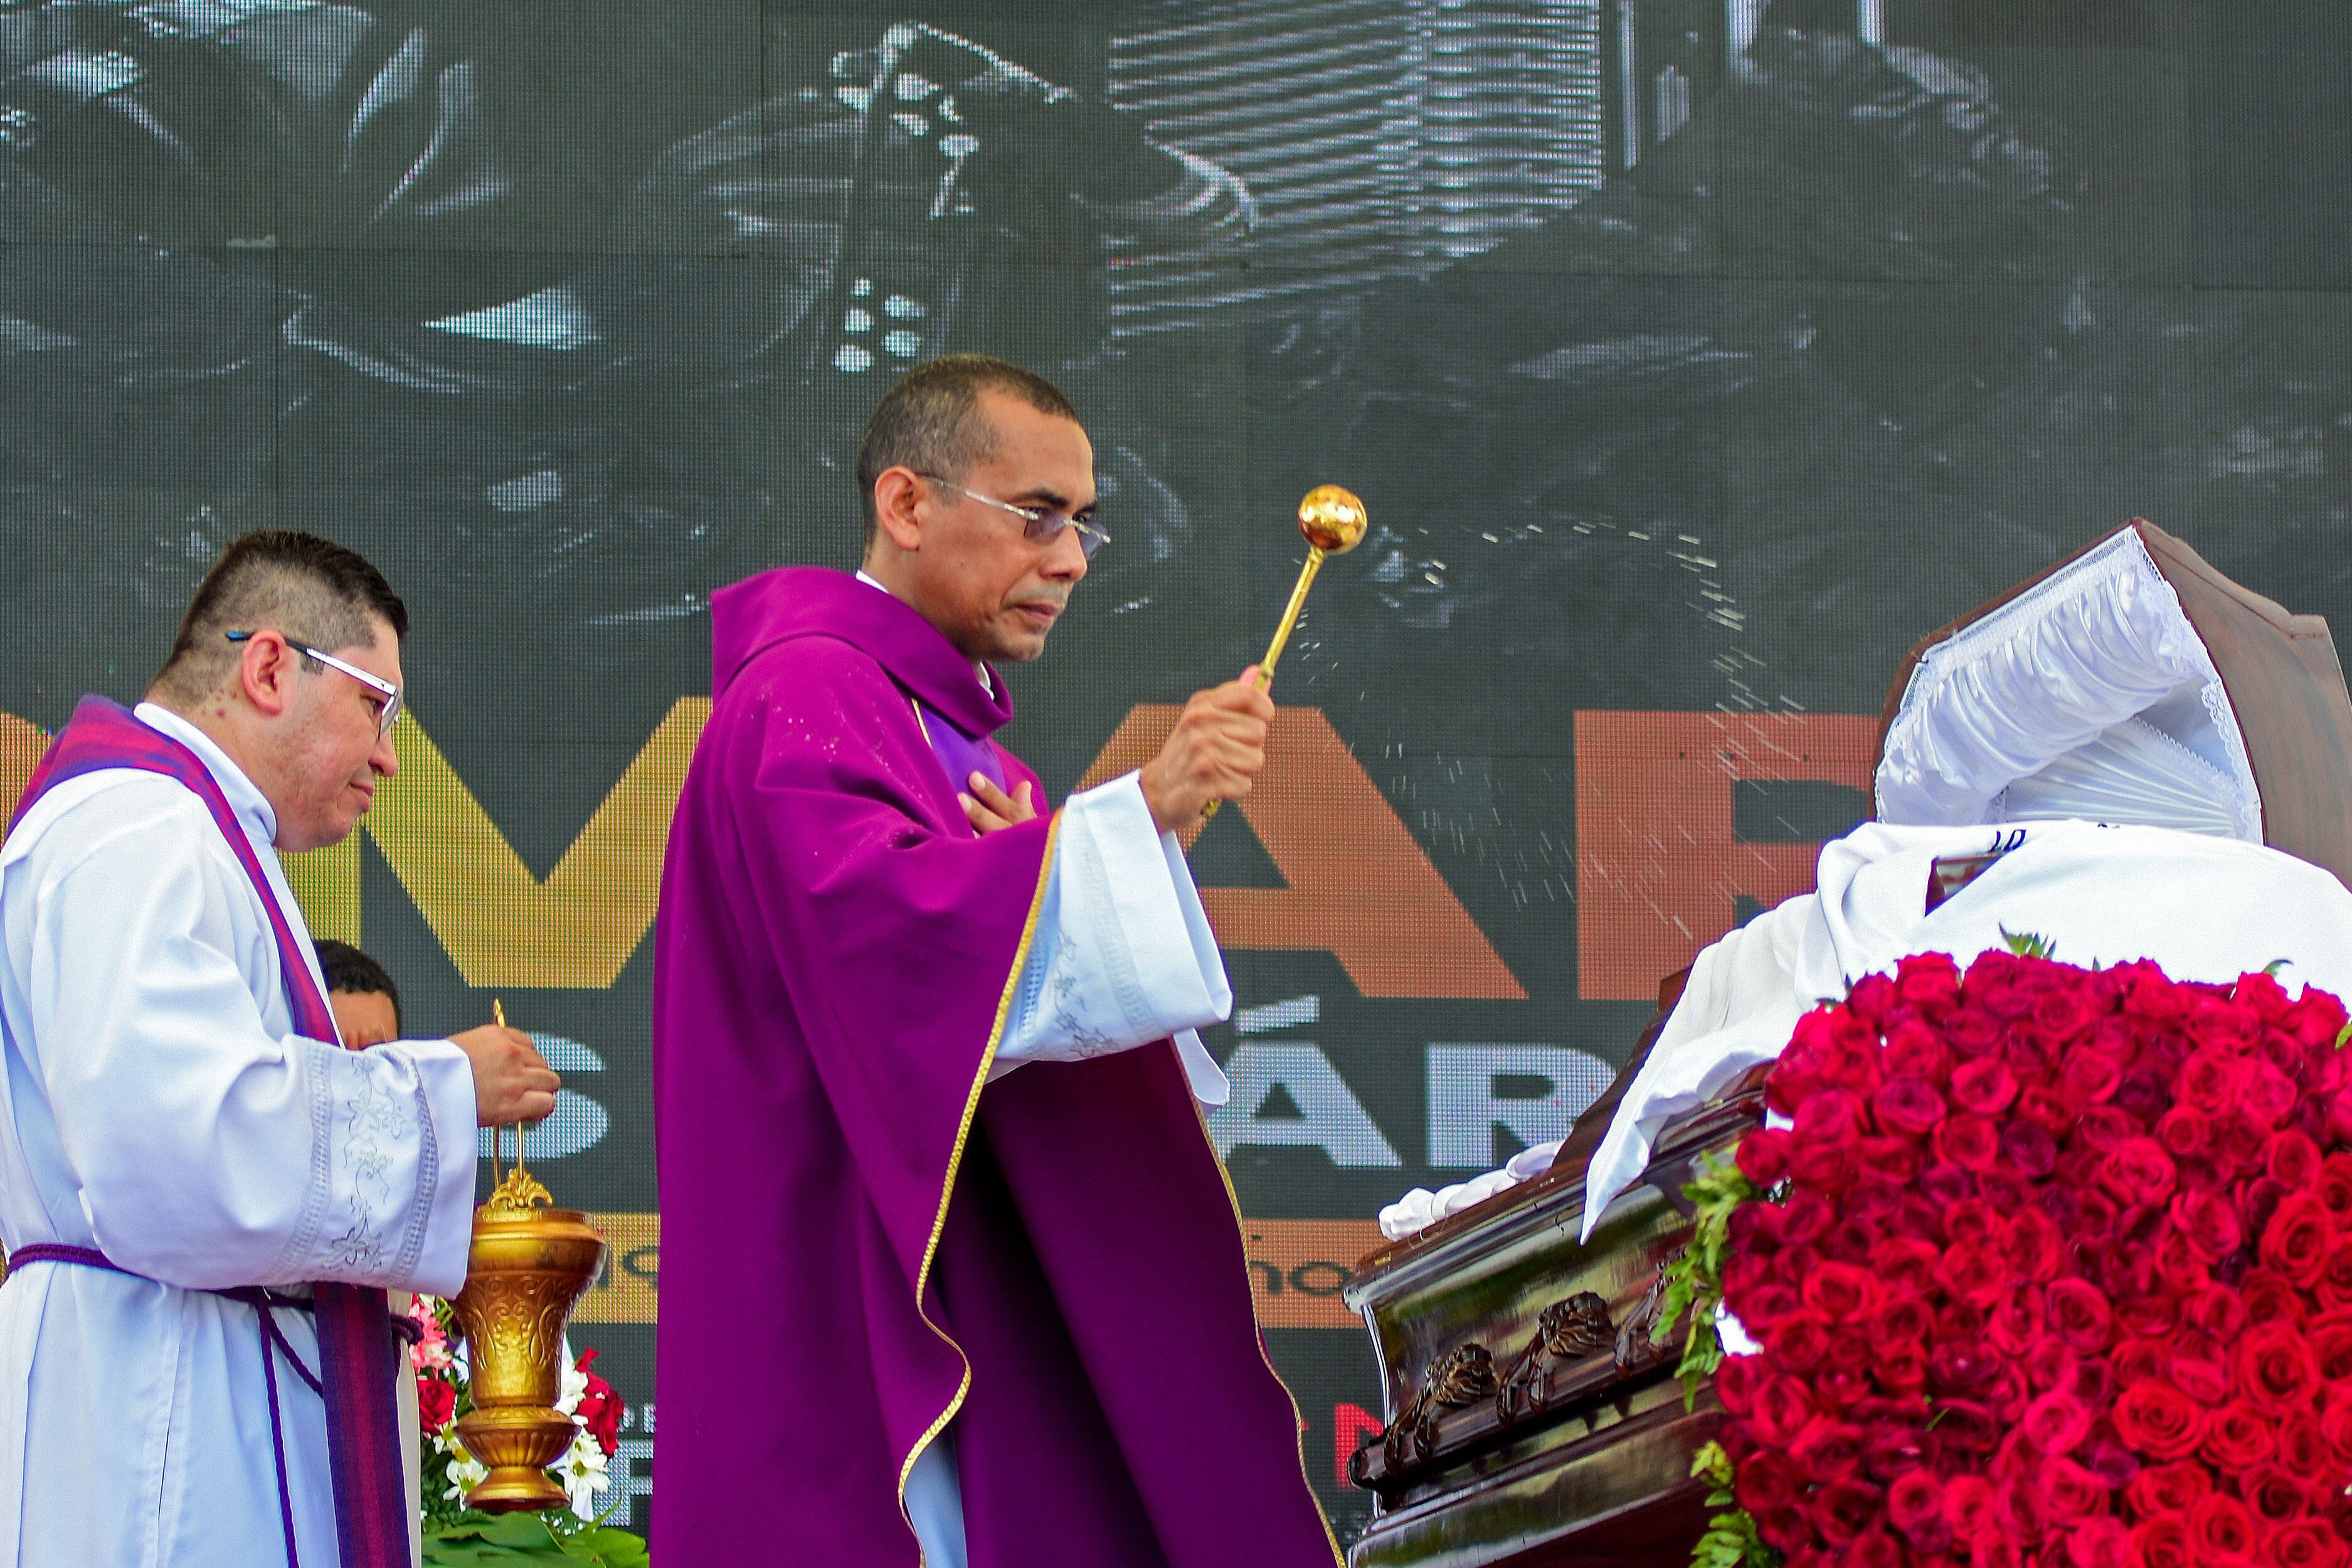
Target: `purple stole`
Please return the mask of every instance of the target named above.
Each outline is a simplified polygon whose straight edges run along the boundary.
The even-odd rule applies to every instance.
[[[322,1281],[312,1286],[341,1568],[405,1568],[409,1562],[407,1519],[416,1503],[406,1495],[394,1394],[398,1362],[385,1291],[378,1288]],[[304,1037],[331,1043],[340,1039],[330,1008],[310,977],[304,953],[247,837],[211,773],[194,752],[142,721],[121,705],[94,694],[84,698],[29,781],[16,816],[18,821],[49,788],[74,777],[105,769],[133,768],[170,776],[203,799],[269,918],[295,1029]],[[290,1560],[292,1542],[290,1516],[287,1521]]]
[[[919,724],[933,752],[945,770],[952,789],[961,794],[969,793],[969,779],[975,771],[984,775],[1000,789],[1005,788],[1005,771],[992,740],[974,740],[936,710],[913,698]]]

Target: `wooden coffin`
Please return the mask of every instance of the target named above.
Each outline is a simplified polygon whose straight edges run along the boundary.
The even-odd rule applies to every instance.
[[[1580,1244],[1585,1168],[1679,992],[1679,974],[1661,987],[1660,1010],[1610,1091],[1581,1117],[1548,1173],[1365,1258],[1343,1295],[1370,1331],[1382,1376],[1385,1431],[1353,1457],[1350,1479],[1376,1495],[1374,1518],[1349,1552],[1350,1568],[1537,1568],[1539,1564],[1675,1568],[1704,1530],[1706,1486],[1689,1478],[1692,1457],[1717,1432],[1722,1411],[1705,1390],[1689,1408],[1674,1369],[1680,1344],[1654,1345],[1662,1269],[1690,1240],[1690,1208],[1681,1191],[1704,1156],[1727,1151],[1761,1118],[1761,1068],[1661,1133],[1642,1181],[1619,1198],[1590,1245]],[[2129,525],[2168,584],[2226,688],[2261,797],[2263,840],[2352,880],[2352,704],[2325,621],[2295,615],[2226,579],[2181,542],[2138,520]],[[1919,642],[1896,673],[1882,725],[1881,749],[1923,654],[2116,538],[2113,534]]]

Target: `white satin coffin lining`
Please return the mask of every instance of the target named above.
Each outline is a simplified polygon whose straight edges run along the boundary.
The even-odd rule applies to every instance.
[[[2231,703],[2210,657],[2137,532],[2126,529],[2066,568],[1924,653],[1905,689],[1874,782],[1878,820],[1906,826],[1958,826],[2056,816],[2173,827],[2262,843],[2261,802]]]

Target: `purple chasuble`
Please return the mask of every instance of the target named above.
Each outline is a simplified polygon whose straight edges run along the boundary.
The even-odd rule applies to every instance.
[[[321,1281],[312,1287],[341,1568],[406,1568],[409,1559],[407,1520],[416,1502],[406,1493],[395,1394],[398,1362],[385,1291],[378,1288]],[[210,771],[194,752],[108,699],[85,696],[30,779],[16,812],[18,821],[48,789],[70,779],[107,769],[131,768],[163,774],[183,784],[203,800],[263,906],[274,936],[292,1022],[299,1035],[331,1044],[340,1040],[330,1008],[310,977],[308,963],[248,838]]]
[[[971,753],[996,757],[1013,785],[1036,775],[988,741],[1012,710],[919,613],[845,574],[792,568],[764,574],[713,596],[715,706],[690,767],[668,843],[656,939],[653,1068],[664,1225],[656,1562],[730,1562],[764,1541],[782,1562],[911,1567],[919,1558],[901,1498],[915,1457],[951,1426],[971,1568],[1070,1563],[1095,1568],[1328,1568],[1339,1556],[1305,1477],[1298,1412],[1264,1357],[1236,1207],[1173,1050],[1167,1043],[1079,1063],[1034,1063],[982,1090],[1052,863],[1051,817],[976,837],[955,800]]]

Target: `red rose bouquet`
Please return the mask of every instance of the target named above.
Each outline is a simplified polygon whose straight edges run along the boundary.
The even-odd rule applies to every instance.
[[[1762,1348],[1720,1361],[1715,1385],[1727,1414],[1720,1450],[1702,1457],[1736,1506],[1700,1545],[1701,1562],[1832,1565],[1969,1564],[1972,1568],[2338,1568],[2352,1556],[2352,1071],[2346,1007],[2321,991],[2292,996],[2267,973],[2223,985],[2176,983],[2146,962],[2095,972],[2016,952],[1989,952],[1962,974],[1947,956],[1916,956],[1804,1018],[1766,1083],[1767,1103],[1794,1125],[1751,1132],[1713,1181],[1681,1300],[1707,1326],[1716,1291]]]

